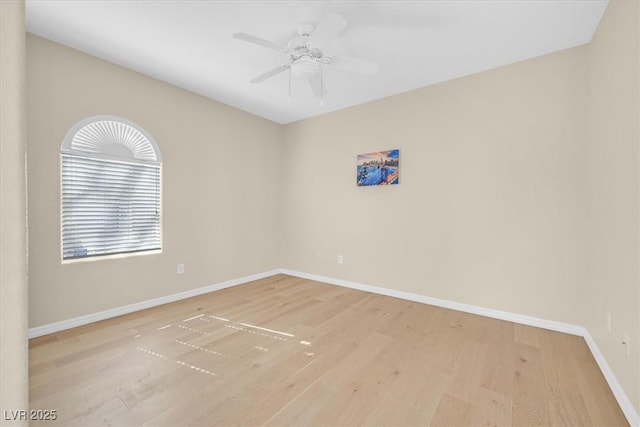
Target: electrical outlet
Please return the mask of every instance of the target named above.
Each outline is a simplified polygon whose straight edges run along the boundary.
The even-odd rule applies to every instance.
[[[610,312],[607,312],[607,330],[610,334],[612,330],[612,317]]]
[[[626,346],[626,350],[627,356],[630,356],[630,344],[629,339],[630,341],[629,333],[627,332],[625,332],[623,336],[622,344]]]
[[[177,265],[177,274],[184,274],[185,268],[184,264],[181,263]]]
[[[343,263],[343,255],[338,255],[338,263],[341,264]]]

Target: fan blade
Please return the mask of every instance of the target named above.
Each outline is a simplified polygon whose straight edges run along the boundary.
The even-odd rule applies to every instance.
[[[324,17],[318,24],[309,38],[309,42],[316,44],[322,44],[335,37],[346,27],[347,23],[341,16],[334,13],[327,13]]]
[[[242,32],[232,34],[234,38],[252,43],[260,46],[269,48],[280,52],[284,50],[285,48],[273,42]]]
[[[377,62],[369,60],[356,58],[337,56],[332,57],[332,63],[331,65],[337,68],[364,74],[374,74],[378,71],[379,65]]]
[[[308,83],[311,90],[316,97],[321,98],[327,95],[328,92],[326,88],[326,84],[324,82],[321,78],[319,74],[315,74],[314,76],[307,80]]]
[[[249,81],[252,83],[259,83],[272,77],[284,71],[290,67],[289,63],[284,65],[281,65],[256,77]]]

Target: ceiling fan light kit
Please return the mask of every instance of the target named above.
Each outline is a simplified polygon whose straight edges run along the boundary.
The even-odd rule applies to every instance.
[[[337,36],[347,25],[346,21],[340,16],[334,13],[329,13],[320,21],[316,27],[311,23],[307,22],[297,25],[298,36],[290,40],[285,47],[271,41],[246,33],[239,32],[232,34],[234,38],[248,42],[277,51],[288,56],[288,62],[264,73],[250,80],[251,83],[260,83],[279,74],[285,70],[289,70],[289,101],[291,96],[291,76],[307,82],[315,96],[319,97],[322,105],[323,97],[326,92],[323,76],[324,67],[333,66],[349,71],[370,74],[377,72],[378,65],[376,62],[358,58],[338,57],[325,53],[323,48],[327,41]]]

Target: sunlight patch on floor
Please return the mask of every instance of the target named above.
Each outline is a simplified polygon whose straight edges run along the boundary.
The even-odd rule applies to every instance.
[[[199,314],[201,315],[198,315],[191,317],[187,319],[184,319],[183,322],[187,322],[195,319],[200,318],[204,316],[204,314]]]
[[[202,347],[182,341],[178,340],[174,340],[176,343],[192,348],[222,357],[227,358],[228,356],[218,352]]]
[[[216,376],[216,374],[210,371],[197,367],[197,366],[186,363],[176,359],[176,363],[182,366],[184,366],[199,372],[213,376]]]
[[[141,351],[145,353],[159,358],[166,359],[167,359],[167,357],[161,354],[155,352],[151,350],[143,348],[144,347],[136,347],[136,349]]]
[[[224,325],[225,327],[230,328],[235,330],[239,330],[245,332],[262,336],[268,337],[276,340],[285,341],[289,341],[288,339],[276,336],[263,333],[255,331],[245,328],[232,325]]]
[[[238,322],[239,324],[244,326],[261,330],[274,333],[279,334],[290,337],[295,337],[295,335],[288,333],[276,330],[266,328],[246,323]]]

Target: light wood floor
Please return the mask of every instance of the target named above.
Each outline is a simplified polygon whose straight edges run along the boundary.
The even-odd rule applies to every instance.
[[[110,426],[335,425],[528,426],[581,426],[628,425],[583,339],[578,337],[282,275],[32,340],[30,344],[30,409],[56,409],[57,420],[46,425]]]

